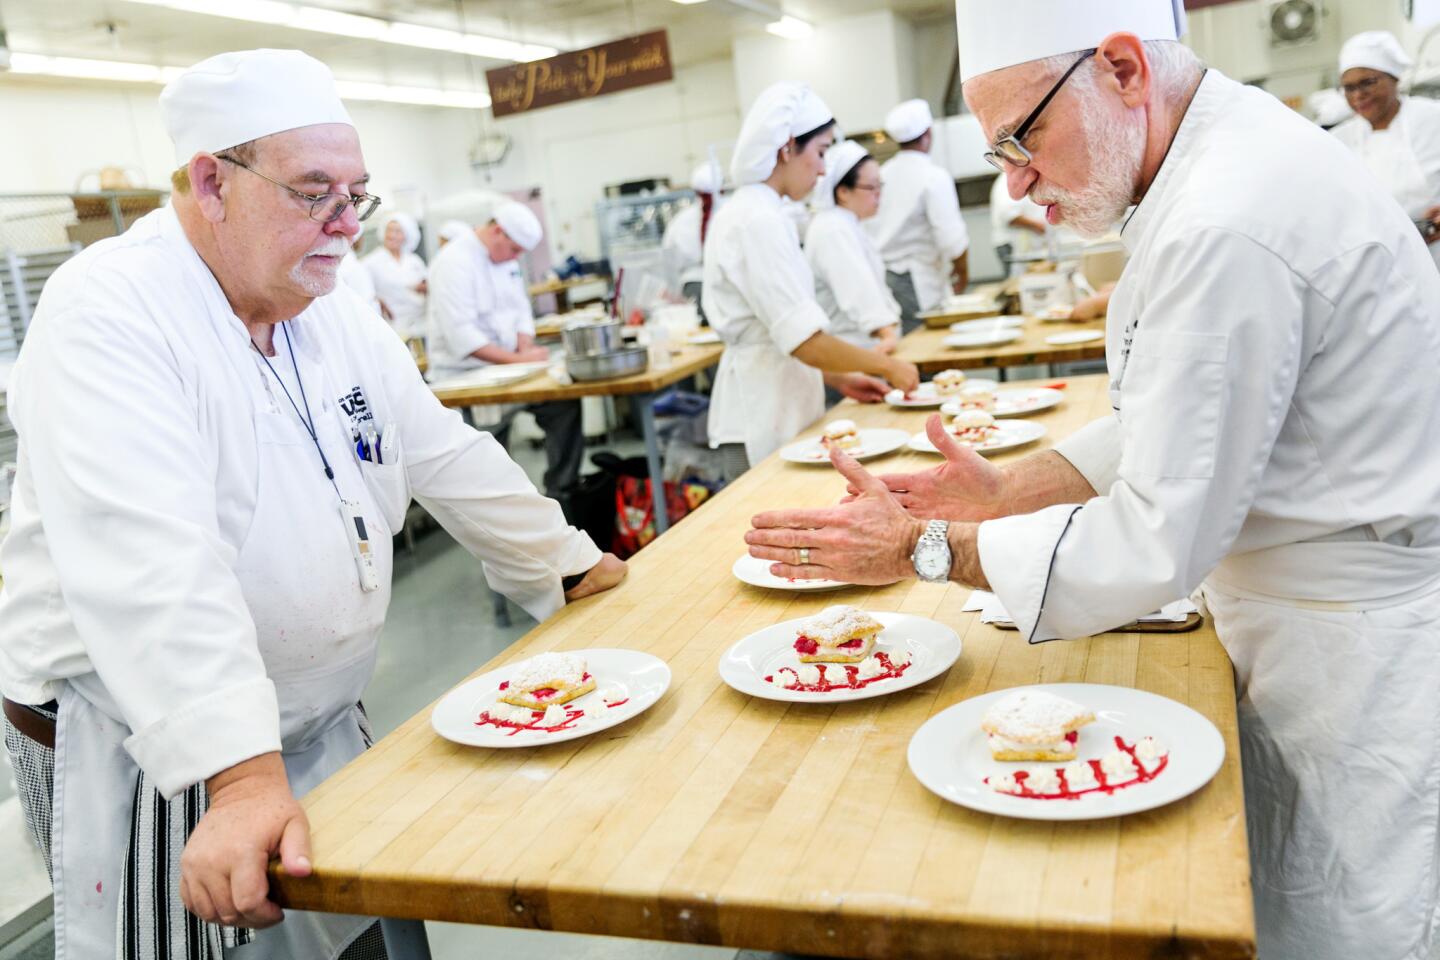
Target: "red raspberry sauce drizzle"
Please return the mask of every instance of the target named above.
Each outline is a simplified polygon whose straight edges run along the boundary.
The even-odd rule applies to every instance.
[[[503,720],[492,716],[488,710],[482,712],[474,725],[481,726],[490,725],[511,730],[508,736],[513,736],[522,731],[553,733],[573,728],[574,724],[585,714],[579,710],[573,710],[566,706],[566,719],[561,723],[551,727],[541,726],[539,722],[544,716],[544,711],[531,710],[532,719],[527,725],[509,720]],[[629,697],[618,701],[605,703],[606,708],[615,708],[629,702]]]
[[[1114,739],[1116,748],[1130,755],[1137,773],[1134,779],[1112,785],[1108,783],[1100,761],[1095,759],[1086,761],[1094,772],[1097,782],[1096,786],[1077,791],[1070,789],[1063,768],[1055,768],[1061,787],[1061,792],[1041,794],[1029,790],[1025,783],[1028,776],[1028,771],[1021,771],[1014,774],[1019,793],[1003,792],[1004,795],[1039,800],[1073,800],[1093,793],[1102,792],[1108,795],[1134,785],[1154,780],[1168,765],[1169,753],[1164,754],[1154,769],[1147,772],[1136,756],[1134,746],[1124,741],[1117,735]],[[984,781],[988,786],[991,780],[987,776]]]
[[[818,642],[812,638],[799,634],[793,646],[798,653],[806,655],[814,655],[818,650]],[[835,649],[846,650],[859,650],[864,644],[864,638],[858,638],[835,645]]]
[[[842,689],[860,689],[875,682],[899,677],[913,665],[913,661],[900,666],[893,665],[886,653],[881,652],[874,655],[886,671],[874,677],[861,680],[858,676],[858,665],[825,664],[827,675],[834,666],[844,666],[849,683],[845,685],[831,683],[823,675],[819,683],[813,684],[796,683],[783,689],[801,692],[826,692]],[[767,683],[771,682],[774,674],[763,677]]]

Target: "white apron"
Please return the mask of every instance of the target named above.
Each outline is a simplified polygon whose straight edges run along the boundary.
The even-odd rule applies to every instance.
[[[1384,131],[1373,131],[1358,148],[1359,156],[1378,181],[1386,186],[1410,218],[1417,219],[1428,209],[1440,203],[1429,184],[1405,129],[1393,127]],[[1427,245],[1431,255],[1440,267],[1440,243]]]
[[[709,412],[708,431],[712,437],[743,435],[747,459],[751,466],[755,466],[823,414],[825,409],[823,376],[819,370],[781,352],[756,325],[753,329],[755,342],[728,343],[719,363]]]
[[[1234,667],[1259,954],[1262,960],[1420,960],[1433,956],[1440,889],[1440,813],[1435,800],[1440,787],[1440,643],[1440,589],[1433,583],[1384,574],[1391,589],[1415,588],[1381,603],[1320,602],[1277,598],[1269,593],[1293,595],[1284,578],[1325,575],[1298,552],[1317,543],[1279,548],[1293,559],[1278,565],[1277,577],[1246,576],[1247,590],[1226,563],[1201,587],[1204,603]],[[1344,565],[1364,580],[1363,565]]]
[[[251,530],[239,552],[236,571],[257,629],[260,651],[277,694],[284,761],[294,795],[302,796],[363,751],[363,739],[354,721],[354,708],[372,674],[378,638],[389,602],[393,564],[391,540],[410,498],[402,465],[374,466],[357,462],[348,442],[349,426],[334,398],[338,388],[297,343],[296,355],[319,437],[345,497],[359,501],[370,529],[380,588],[362,593],[340,517],[336,494],[325,478],[315,448],[274,379],[253,378],[259,488]],[[55,762],[53,847],[57,960],[90,960],[115,954],[122,869],[138,769],[122,745],[130,730],[96,706],[109,698],[91,675],[69,683],[60,696]],[[281,925],[257,932],[256,941],[229,954],[247,960],[313,960],[337,957],[374,919],[289,910]],[[277,329],[277,367],[290,361]]]

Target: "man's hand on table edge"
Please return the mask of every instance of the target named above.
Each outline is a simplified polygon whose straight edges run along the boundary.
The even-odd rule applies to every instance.
[[[268,864],[277,854],[286,873],[301,878],[311,873],[309,825],[305,813],[293,795],[280,754],[273,751],[244,761],[216,774],[207,781],[211,807],[201,819],[182,853],[180,893],[186,908],[202,920],[233,926],[261,928],[271,926],[284,919],[280,906],[269,899]]]
[[[618,585],[628,575],[628,564],[607,551],[596,565],[592,567],[574,587],[564,593],[567,602],[573,602],[610,589]]]
[[[931,442],[946,460],[941,466],[907,474],[884,474],[875,478],[907,512],[918,518],[976,523],[1003,515],[1002,505],[1006,496],[1006,475],[1002,470],[957,440],[944,426],[940,415],[931,415],[926,422],[926,433]],[[860,497],[860,487],[852,481],[847,486],[847,496],[841,500],[842,505]]]
[[[913,575],[912,552],[926,522],[908,514],[878,479],[869,474],[852,457],[835,447],[830,454],[832,464],[860,493],[849,502],[828,508],[768,511],[752,517],[752,528],[744,535],[751,557],[773,561],[771,572],[777,576],[798,579],[831,579],[866,585],[887,585]],[[808,549],[808,563],[800,564],[800,548]]]

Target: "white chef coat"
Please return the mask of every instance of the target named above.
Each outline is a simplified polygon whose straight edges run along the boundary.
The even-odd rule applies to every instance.
[[[717,371],[708,418],[710,444],[744,443],[749,463],[757,464],[825,411],[822,373],[790,355],[814,334],[828,330],[827,317],[815,298],[814,278],[800,248],[798,232],[775,190],[763,183],[741,186],[712,218],[705,245],[702,301],[706,318],[727,345]]]
[[[1427,209],[1440,205],[1440,102],[1425,98],[1401,97],[1401,107],[1391,123],[1384,131],[1375,131],[1368,121],[1357,115],[1335,126],[1331,131],[1343,143],[1359,154],[1370,171],[1390,192],[1412,219],[1419,219]],[[1440,243],[1428,245],[1433,259],[1440,266]]]
[[[1011,226],[1014,220],[1021,216],[1046,223],[1046,210],[1026,195],[1017,200],[1010,196],[1005,175],[997,176],[992,186],[990,197],[990,211],[992,243],[996,246],[1010,245],[1014,253],[1025,253],[1043,243],[1044,237],[1030,230]]]
[[[419,337],[425,334],[426,296],[414,288],[427,278],[427,266],[418,255],[405,251],[398,260],[386,249],[382,247],[366,255],[362,261],[371,274],[378,297],[390,312],[395,331],[405,338]]]
[[[375,311],[379,313],[379,300],[373,279],[368,268],[364,265],[352,249],[342,259],[337,272],[337,278],[351,288]]]
[[[883,188],[878,213],[866,223],[889,271],[911,274],[920,310],[925,311],[939,307],[951,289],[952,262],[969,248],[969,235],[961,215],[955,184],[951,176],[925,153],[914,150],[902,150],[881,166]]]
[[[668,279],[673,292],[679,294],[687,284],[703,282],[703,253],[700,234],[702,211],[699,199],[694,203],[684,208],[672,218],[664,233],[661,246]]]
[[[434,376],[444,376],[488,365],[471,354],[478,349],[493,344],[514,352],[521,332],[534,338],[534,314],[519,259],[496,264],[491,260],[487,248],[473,232],[448,243],[436,256],[431,268],[429,333],[426,346]]]
[[[874,333],[885,327],[900,324],[900,308],[886,284],[884,264],[872,239],[853,212],[840,206],[829,206],[816,214],[806,233],[804,252],[815,278],[816,298],[829,319],[829,333],[867,350],[875,345]]]
[[[1440,383],[1414,373],[1440,367],[1440,282],[1418,233],[1350,153],[1274,98],[1211,71],[1204,78],[1157,176],[1122,233],[1131,258],[1110,303],[1107,336],[1113,414],[1056,445],[1101,495],[1082,506],[1057,506],[980,525],[978,553],[988,581],[1031,641],[1098,633],[1205,585],[1218,633],[1236,667],[1261,957],[1421,957],[1434,946],[1440,758],[1433,696],[1413,697],[1417,685],[1394,683],[1397,664],[1408,663],[1435,687],[1440,639]]]
[[[121,237],[94,244],[55,272],[42,294],[11,384],[9,401],[21,448],[11,532],[0,547],[0,693],[25,704],[59,699],[61,706],[55,789],[57,939],[73,958],[105,955],[114,942],[117,894],[137,765],[167,797],[245,759],[280,749],[298,796],[338,769],[361,749],[352,709],[370,676],[390,594],[390,542],[413,495],[480,560],[491,584],[541,619],[563,604],[559,578],[593,567],[600,554],[531,483],[489,435],[474,431],[434,399],[400,339],[343,284],[287,324],[294,353],[279,329],[272,365],[294,395],[299,384],[340,493],[360,505],[379,573],[379,589],[362,593],[335,491],[295,411],[168,206],[143,218]],[[255,957],[334,955],[365,921],[292,911],[278,933],[263,930]],[[363,463],[353,454],[352,427],[369,420],[398,430],[394,464]]]

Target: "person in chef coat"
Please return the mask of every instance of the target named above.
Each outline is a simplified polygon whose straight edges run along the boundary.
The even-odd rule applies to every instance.
[[[407,213],[393,213],[381,224],[380,233],[382,245],[362,259],[371,274],[386,318],[390,320],[398,334],[407,341],[424,336],[426,311],[427,269],[425,262],[416,253],[421,241],[420,225]]]
[[[709,161],[694,168],[690,185],[696,196],[696,202],[684,208],[672,218],[663,235],[661,248],[672,291],[699,305],[702,298],[703,276],[703,243],[712,217],[719,203],[724,174],[717,162]]]
[[[725,206],[713,216],[704,247],[703,305],[707,318],[725,342],[712,393],[707,426],[711,445],[721,450],[727,477],[732,477],[772,453],[823,413],[825,384],[856,400],[879,402],[892,385],[908,391],[919,383],[915,365],[847,343],[828,333],[828,318],[816,299],[814,279],[800,247],[798,230],[783,210],[783,199],[799,200],[811,194],[824,170],[824,155],[834,141],[835,120],[826,104],[805,85],[780,81],[762,92],[744,118],[730,172],[737,187]]]
[[[1431,957],[1440,947],[1436,877],[1440,875],[1440,739],[1433,734],[1440,689],[1440,417],[1440,382],[1414,373],[1440,364],[1440,279],[1414,226],[1350,151],[1273,97],[1201,66],[1179,42],[1183,9],[1146,0],[1058,6],[1046,0],[961,0],[958,9],[963,92],[1014,195],[1027,194],[1059,221],[1093,237],[1135,203],[1121,236],[1131,256],[1109,304],[1107,338],[1111,414],[1043,451],[999,470],[950,439],[936,418],[927,429],[947,461],[933,470],[878,478],[832,453],[852,483],[853,499],[826,511],[783,511],[759,516],[746,538],[778,575],[878,584],[911,575],[992,589],[1030,643],[1098,634],[1197,591],[1234,666],[1260,956],[1272,960]]]
[[[1399,80],[1411,63],[1396,37],[1387,31],[1370,31],[1354,35],[1342,47],[1339,60],[1342,91],[1355,116],[1336,125],[1331,132],[1360,157],[1371,173],[1398,202],[1426,240],[1435,263],[1440,266],[1440,101],[1399,95]]]
[[[817,212],[806,231],[804,251],[815,278],[816,297],[828,317],[830,334],[859,347],[893,354],[898,343],[899,307],[886,284],[884,265],[870,235],[862,228],[862,222],[874,216],[880,202],[881,184],[879,165],[860,144],[846,139],[835,144],[825,155],[825,172],[818,191]]]
[[[460,238],[472,232],[473,227],[464,221],[451,219],[442,223],[436,232],[437,248],[442,249],[450,242]]]
[[[377,313],[381,312],[380,303],[375,288],[373,278],[362,262],[357,252],[363,242],[363,234],[357,234],[352,243],[351,249],[347,251],[337,270],[337,278],[352,289]]]
[[[439,380],[495,364],[546,363],[550,352],[536,343],[533,309],[519,258],[539,245],[544,234],[538,217],[524,204],[508,199],[498,203],[486,225],[458,237],[437,254],[431,270],[431,296],[428,347],[431,380]],[[472,414],[505,446],[515,416],[522,409],[529,409],[544,433],[547,464],[543,482],[547,494],[561,499],[569,495],[577,483],[583,460],[582,412],[578,399],[527,405],[489,405],[472,409]]]
[[[884,129],[900,146],[900,151],[880,168],[885,189],[877,216],[869,224],[887,268],[887,281],[901,307],[903,332],[907,334],[921,325],[918,313],[940,308],[949,292],[962,293],[968,284],[968,232],[961,214],[954,178],[929,157],[933,141],[933,117],[927,102],[918,98],[898,104],[886,115]]]
[[[15,370],[8,399],[21,450],[0,594],[0,676],[6,739],[28,825],[53,871],[57,958],[126,957],[360,958],[385,956],[373,919],[287,910],[268,899],[267,865],[275,855],[292,876],[310,872],[308,823],[297,799],[365,749],[370,734],[357,700],[371,678],[391,591],[391,541],[413,496],[479,560],[489,582],[542,619],[570,600],[618,584],[626,567],[572,528],[495,442],[440,405],[385,322],[336,278],[336,267],[374,206],[358,138],[327,67],[297,50],[222,53],[187,70],[163,89],[159,109],[178,162],[170,204],[64,263],[45,286]]]

